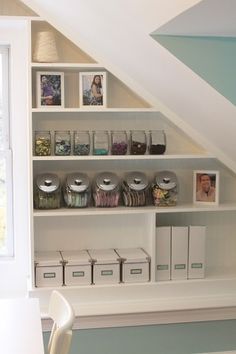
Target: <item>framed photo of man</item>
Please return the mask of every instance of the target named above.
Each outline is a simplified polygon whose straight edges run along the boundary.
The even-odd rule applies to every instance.
[[[107,73],[105,72],[80,72],[80,86],[79,84],[80,90],[80,106],[81,108],[85,107],[89,109],[102,108],[107,106],[107,93],[106,89]]]
[[[196,204],[207,204],[218,205],[219,203],[219,171],[205,170],[196,170],[194,171],[193,172],[193,202]]]
[[[37,72],[36,82],[37,86],[36,88],[37,98],[37,107],[40,108],[60,107],[64,107],[64,72]]]

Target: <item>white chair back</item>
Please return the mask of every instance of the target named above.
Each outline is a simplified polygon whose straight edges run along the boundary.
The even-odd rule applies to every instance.
[[[49,341],[48,348],[48,354],[67,354],[69,353],[72,335],[72,328],[74,321],[75,317],[74,312],[72,307],[65,297],[58,291],[54,290],[51,295],[49,306],[49,315],[54,321]]]

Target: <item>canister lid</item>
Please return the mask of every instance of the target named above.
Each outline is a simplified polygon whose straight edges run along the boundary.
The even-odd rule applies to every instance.
[[[101,189],[105,191],[111,191],[116,189],[119,184],[119,179],[117,175],[113,173],[109,172],[104,172],[99,174],[98,174],[96,178],[96,185]]]
[[[44,192],[49,193],[51,193],[55,191],[59,188],[60,184],[60,182],[58,176],[54,174],[41,174],[43,175],[38,175],[36,179],[36,184],[38,188]]]
[[[176,187],[178,182],[175,173],[174,173],[170,171],[162,171],[158,173],[157,173],[155,177],[155,181],[158,187],[159,187],[164,190],[168,190],[172,189]]]
[[[138,191],[144,190],[148,185],[148,180],[145,174],[141,172],[130,172],[132,173],[128,173],[125,178],[128,185],[131,189]]]
[[[66,183],[67,185],[72,191],[80,193],[83,192],[88,189],[89,185],[89,179],[87,175],[83,173],[71,173],[73,174],[69,174],[66,179]]]

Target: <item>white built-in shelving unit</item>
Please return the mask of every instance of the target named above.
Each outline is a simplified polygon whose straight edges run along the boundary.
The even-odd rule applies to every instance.
[[[161,208],[152,206],[137,208],[120,207],[116,208],[99,208],[44,210],[32,210],[31,267],[29,296],[39,296],[43,312],[46,308],[51,288],[34,288],[34,250],[64,250],[92,248],[142,247],[151,255],[151,279],[149,283],[139,284],[96,285],[76,287],[61,287],[60,290],[72,301],[78,315],[83,317],[139,314],[168,313],[169,321],[174,321],[170,314],[178,312],[219,309],[219,318],[228,318],[236,313],[231,309],[236,306],[236,177],[212,155],[201,147],[172,123],[160,112],[141,99],[116,77],[108,71],[107,95],[108,101],[107,108],[89,110],[79,107],[79,72],[84,71],[106,70],[45,22],[37,19],[31,21],[32,51],[37,32],[45,28],[53,30],[56,36],[60,58],[60,63],[31,63],[32,100],[30,131],[32,138],[32,159],[31,164],[33,192],[33,179],[38,173],[47,172],[56,173],[63,179],[67,173],[77,171],[86,172],[92,179],[98,172],[107,171],[116,172],[121,178],[126,172],[137,170],[145,172],[151,180],[156,172],[162,170],[170,170],[175,172],[179,181],[179,193],[177,207]],[[165,155],[121,156],[75,156],[61,157],[55,156],[41,157],[33,155],[33,138],[35,130],[87,130],[92,131],[98,129],[119,130],[143,129],[147,131],[153,129],[164,129],[167,137],[167,150]],[[206,244],[206,278],[199,280],[155,282],[155,233],[157,225],[192,225],[207,225]],[[36,108],[36,71],[63,71],[65,76],[65,108]],[[220,202],[218,206],[193,205],[193,170],[216,170],[220,171]],[[158,316],[153,321],[158,322]],[[229,315],[227,308],[231,310]]]

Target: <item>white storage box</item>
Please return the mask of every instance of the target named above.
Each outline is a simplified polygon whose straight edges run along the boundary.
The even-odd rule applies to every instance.
[[[137,282],[148,282],[150,279],[150,257],[146,254],[142,248],[127,248],[125,249],[116,249],[117,254],[121,258],[122,262],[122,281],[126,283]]]
[[[204,278],[205,274],[205,245],[206,231],[206,227],[204,226],[189,226],[189,258],[188,277],[189,279],[198,278]]]
[[[171,279],[174,280],[187,279],[188,254],[188,227],[186,226],[172,226],[172,259],[171,264],[172,262],[171,273]]]
[[[156,228],[156,281],[159,281],[170,280],[171,268],[171,227],[169,226],[161,226]]]
[[[118,256],[114,250],[112,249],[98,249],[96,250],[89,250],[89,253],[93,261],[93,283],[96,284],[120,283],[120,260]]]
[[[69,286],[72,285],[90,285],[92,282],[92,273],[91,258],[86,250],[82,250],[78,251],[60,251],[64,262],[64,284]]]
[[[59,251],[47,251],[43,252],[35,252],[35,287],[48,287],[63,286],[63,263],[61,255]]]

